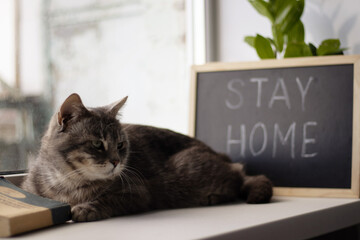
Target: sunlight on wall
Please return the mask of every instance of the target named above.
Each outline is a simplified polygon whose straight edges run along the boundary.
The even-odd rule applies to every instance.
[[[7,84],[13,87],[15,84],[15,47],[14,42],[15,38],[14,25],[15,19],[14,12],[15,14],[14,5],[14,0],[1,0],[0,3],[0,17],[1,15],[0,28],[1,33],[0,42],[0,78],[4,80]]]

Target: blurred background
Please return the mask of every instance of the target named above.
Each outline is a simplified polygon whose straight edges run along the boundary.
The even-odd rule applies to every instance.
[[[191,65],[215,61],[232,62],[258,60],[256,52],[243,41],[245,36],[259,34],[271,36],[269,20],[257,13],[247,0],[79,0],[78,0],[0,0],[0,172],[12,173],[26,170],[28,160],[36,154],[41,136],[51,115],[56,111],[67,96],[74,92],[79,93],[85,105],[91,107],[106,105],[129,95],[128,102],[122,112],[122,121],[168,128],[186,134],[188,129],[190,74]],[[305,4],[305,8],[302,20],[305,26],[306,41],[319,45],[322,40],[328,38],[339,38],[343,47],[347,47],[345,54],[360,54],[360,2],[356,0],[308,0]]]

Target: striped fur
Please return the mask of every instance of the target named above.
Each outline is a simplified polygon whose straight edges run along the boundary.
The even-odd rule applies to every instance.
[[[238,163],[232,163],[226,155],[218,154],[200,141],[168,130],[145,126],[120,124],[117,118],[118,111],[124,105],[126,98],[109,106],[97,108],[85,108],[78,94],[73,94],[65,100],[58,113],[53,116],[42,140],[40,151],[36,160],[31,164],[28,176],[23,184],[23,189],[42,196],[69,203],[72,207],[73,221],[93,221],[115,216],[140,212],[156,209],[188,207],[210,205],[232,201],[243,197],[248,203],[261,203],[270,201],[272,194],[272,183],[264,176],[256,176],[250,177],[245,175],[242,165]]]

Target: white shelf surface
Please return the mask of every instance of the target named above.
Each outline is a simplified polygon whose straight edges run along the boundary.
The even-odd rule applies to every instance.
[[[355,225],[360,223],[360,199],[355,199],[274,197],[271,203],[267,204],[252,205],[240,202],[227,205],[208,207],[157,211],[135,215],[118,217],[96,222],[82,223],[75,223],[69,222],[65,224],[35,231],[11,238],[16,239],[56,240],[71,239],[81,240],[102,239],[181,239],[271,239],[285,240],[292,239],[306,239]]]

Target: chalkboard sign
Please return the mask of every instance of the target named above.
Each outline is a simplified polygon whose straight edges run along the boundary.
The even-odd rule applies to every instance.
[[[359,125],[360,121],[359,112],[360,56],[332,56],[328,57],[298,58],[282,60],[270,60],[242,63],[212,63],[192,67],[192,80],[190,126],[190,134],[206,143],[218,152],[227,153],[234,162],[243,162],[249,175],[266,174],[275,184],[275,195],[346,197],[359,197],[359,164],[360,158],[359,143]]]

